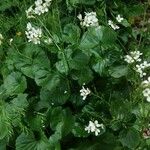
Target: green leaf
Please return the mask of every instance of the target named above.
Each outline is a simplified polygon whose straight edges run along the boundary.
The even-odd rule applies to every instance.
[[[34,79],[37,75],[39,78],[39,74],[43,77],[45,74],[50,71],[50,63],[47,56],[46,55],[42,48],[36,45],[32,44],[27,44],[22,50],[22,52],[16,51],[17,50],[11,51],[7,54],[10,56],[8,60],[5,61],[7,62],[12,61],[13,65],[24,74],[29,77]],[[44,75],[42,75],[43,73]]]
[[[6,79],[4,79],[4,88],[6,89],[6,93],[9,95],[13,95],[21,93],[23,93],[27,87],[26,78],[23,76],[22,75],[20,72],[12,72],[11,74],[6,77]]]
[[[61,73],[68,73],[69,69],[66,61],[61,60],[61,61],[56,62],[56,65],[55,63],[57,70]]]
[[[63,40],[67,43],[72,43],[73,44],[78,43],[78,41],[80,37],[80,28],[78,26],[71,23],[69,24],[68,24],[64,27],[63,36]]]
[[[122,145],[131,149],[137,149],[135,148],[139,145],[140,139],[140,135],[137,130],[136,130],[133,128],[129,129],[126,133],[122,133],[120,136],[120,141],[122,144]]]
[[[73,133],[75,137],[88,137],[89,135],[87,131],[85,131],[85,126],[84,126],[79,123],[75,123],[74,127],[72,131],[72,133]]]
[[[0,140],[2,140],[2,139],[10,137],[10,136],[12,132],[11,120],[10,119],[9,114],[6,108],[6,104],[2,102],[0,104],[0,123],[1,121],[0,126]]]
[[[76,50],[72,55],[72,58],[69,62],[69,64],[70,68],[74,69],[81,70],[84,68],[86,68],[89,62],[89,58],[90,60],[89,56],[88,56],[84,53],[80,51]]]
[[[102,75],[108,66],[109,64],[109,59],[107,58],[103,58],[99,59],[97,63],[92,66],[92,68],[93,68],[95,72],[100,73],[98,74]]]
[[[37,70],[35,74],[36,74],[35,79],[35,80],[37,84],[38,85],[44,87],[49,90],[51,91],[52,90],[57,87],[60,82],[60,76],[56,73],[52,74],[51,72],[48,72],[44,70],[43,71],[41,70]]]
[[[8,104],[6,104],[6,110],[9,114],[10,120],[11,120],[11,124],[16,127],[17,126],[22,123],[21,121],[24,115],[25,115],[25,111],[27,108],[28,107],[27,94],[20,94],[15,98]]]
[[[60,122],[61,124],[61,132],[62,136],[66,136],[69,132],[70,133],[74,126],[74,117],[72,115],[70,110],[68,109],[62,109],[62,107],[58,107],[54,108],[51,112],[50,119],[50,125],[52,129],[56,131],[57,130],[57,126]]]
[[[84,68],[80,70],[76,70],[72,71],[72,77],[74,80],[78,80],[78,83],[81,85],[83,85],[83,83],[87,83],[86,84],[93,80],[93,73],[90,68],[86,67],[88,68]]]
[[[112,44],[113,46],[117,37],[115,32],[111,29],[107,27],[101,26],[94,28],[89,28],[87,32],[85,32],[81,40],[81,42],[79,46],[80,49],[84,51],[89,50],[101,45],[102,44],[107,45]]]
[[[115,78],[119,78],[123,76],[126,76],[128,72],[128,70],[127,66],[122,66],[124,65],[110,68],[110,75]]]
[[[23,133],[17,138],[16,143],[16,150],[50,150],[50,146],[46,137],[43,133],[35,133],[31,132],[27,134]]]

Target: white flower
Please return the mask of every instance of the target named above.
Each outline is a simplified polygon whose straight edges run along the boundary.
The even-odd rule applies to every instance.
[[[143,96],[147,98],[146,99],[149,103],[150,101],[150,88],[145,88],[147,89],[143,90]]]
[[[34,10],[32,5],[31,8],[30,6],[28,10],[26,10],[26,14],[27,18],[35,18],[34,15]]]
[[[82,15],[80,14],[76,17],[81,21],[82,21]]]
[[[0,46],[2,43],[3,38],[4,39],[2,34],[0,32]]]
[[[133,51],[128,54],[130,55],[126,55],[124,58],[125,61],[130,64],[136,62],[140,62],[141,60],[140,56],[143,54],[139,52],[141,51]]]
[[[98,128],[104,129],[104,125],[103,124],[99,124],[97,120],[93,121],[95,122],[89,121],[89,125],[85,127],[85,131],[88,131],[88,133],[93,132],[95,132],[95,136],[98,136],[100,132],[100,129]]]
[[[32,5],[28,10],[26,10],[27,19],[28,18],[35,18],[34,15],[37,14],[35,15],[40,15],[45,13],[48,12],[48,8],[51,4],[51,1],[53,0],[36,0],[34,4],[34,10]]]
[[[112,27],[110,28],[113,28],[115,30],[119,29],[120,27],[115,24],[112,20],[108,20],[108,25]]]
[[[27,25],[27,31],[25,31],[26,37],[27,35],[28,42],[33,42],[35,44],[40,44],[40,39],[42,36],[42,32],[41,28],[36,28],[32,27],[31,23],[29,22]]]
[[[117,15],[116,20],[120,23],[125,19],[119,15],[121,14]]]
[[[83,85],[81,91],[80,89],[80,94],[83,98],[84,101],[86,98],[91,92],[88,88],[86,90],[84,86]]]
[[[11,45],[13,41],[13,39],[12,37],[9,41],[10,46]]]
[[[49,45],[53,43],[51,38],[48,38],[44,40],[45,43]]]
[[[150,86],[150,77],[148,77],[148,79],[142,82],[142,84],[145,88],[146,87]]]
[[[146,61],[144,61],[144,62],[138,65],[136,65],[136,72],[140,74],[140,77],[146,76],[146,73],[143,71],[147,68],[150,67],[150,63],[149,63]]]
[[[84,27],[97,27],[99,25],[98,20],[96,14],[96,12],[85,12],[85,16],[84,19],[83,19],[81,14],[80,14],[76,17],[81,21],[80,24]]]
[[[44,14],[44,13],[48,12],[48,8],[51,4],[51,1],[53,0],[45,0],[43,3],[43,0],[36,0],[35,2],[35,6],[34,13],[38,15]]]

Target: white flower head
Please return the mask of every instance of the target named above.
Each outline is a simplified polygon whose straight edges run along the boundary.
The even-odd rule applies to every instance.
[[[108,25],[111,26],[112,29],[116,30],[120,28],[120,27],[115,24],[112,20],[108,20]]]
[[[40,15],[45,13],[48,12],[48,9],[51,4],[51,1],[53,0],[36,0],[33,7],[32,5],[27,11],[26,9],[26,14],[27,18],[35,18],[34,14],[35,15]]]
[[[80,14],[76,17],[81,21],[82,21],[82,15]]]
[[[26,37],[27,35],[28,42],[33,42],[35,44],[40,44],[40,39],[42,36],[42,32],[41,28],[37,28],[36,26],[36,28],[32,26],[30,22],[27,24],[27,31],[25,31]]]
[[[48,12],[48,8],[51,4],[51,1],[53,0],[44,0],[46,1],[40,0],[36,0],[35,2],[35,6],[34,13],[38,15],[44,14],[44,13]]]
[[[143,95],[149,103],[150,101],[150,88],[145,88],[147,89],[143,90]]]
[[[80,13],[77,17],[81,22],[79,23],[84,27],[95,27],[99,26],[98,19],[96,13],[97,12],[85,12],[85,16],[84,19]]]
[[[142,84],[144,87],[150,87],[150,77],[149,75],[148,79],[143,81]]]
[[[26,9],[26,14],[27,18],[35,18],[34,13],[33,5],[32,7],[31,5],[27,11]]]
[[[103,124],[99,124],[97,120],[93,121],[95,122],[89,121],[89,125],[85,127],[85,131],[88,131],[88,133],[92,132],[93,133],[94,132],[96,137],[97,136],[98,136],[101,131],[100,129],[104,129],[104,125]]]
[[[116,20],[120,23],[124,20],[123,16],[122,18],[120,14],[118,14],[116,18]]]
[[[143,55],[140,51],[133,51],[128,54],[130,55],[126,55],[124,58],[125,61],[130,64],[136,62],[140,62],[141,60],[140,56]]]
[[[143,77],[147,75],[146,72],[144,72],[145,69],[149,67],[150,67],[150,63],[149,63],[146,61],[143,62],[143,63],[136,65],[136,72],[140,74],[140,77]]]
[[[84,86],[83,85],[81,90],[80,91],[80,95],[84,98],[82,98],[84,101],[91,92],[87,87],[86,90]]]
[[[45,43],[49,45],[53,43],[52,39],[50,38],[48,38],[44,40]]]

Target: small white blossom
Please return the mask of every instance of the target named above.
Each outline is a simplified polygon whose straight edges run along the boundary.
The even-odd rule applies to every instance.
[[[51,1],[53,0],[36,0],[34,4],[35,5],[28,8],[30,9],[26,10],[26,14],[27,18],[35,18],[34,14],[35,15],[40,15],[45,13],[48,12],[48,9],[51,4]]]
[[[40,39],[42,36],[42,32],[41,28],[35,28],[31,25],[30,21],[27,25],[27,31],[25,31],[26,37],[27,35],[28,42],[33,42],[35,44],[40,44]]]
[[[100,132],[100,128],[103,129],[104,129],[104,125],[103,124],[99,124],[97,120],[93,121],[95,122],[89,121],[89,125],[85,127],[85,131],[89,132],[87,133],[94,132],[95,132],[95,136],[98,136]]]
[[[85,12],[85,16],[83,19],[81,14],[80,14],[76,17],[81,21],[80,24],[84,27],[97,27],[99,25],[97,17],[96,12]]]
[[[136,65],[136,72],[140,74],[140,77],[146,76],[146,73],[143,71],[147,68],[150,67],[150,63],[149,63],[146,61],[144,61],[144,62],[138,65]]]
[[[147,89],[143,90],[143,95],[149,103],[150,101],[150,88],[145,88]]]
[[[86,90],[84,86],[83,85],[81,91],[80,89],[80,94],[83,98],[84,101],[91,92],[88,88]]]
[[[125,61],[130,64],[136,62],[140,62],[141,60],[140,56],[143,54],[139,52],[141,51],[133,51],[128,54],[130,55],[126,55],[124,58]]]
[[[3,38],[4,39],[2,34],[0,34],[0,46],[2,43]]]
[[[117,15],[116,20],[120,23],[125,19],[119,15],[121,14]]]
[[[13,41],[13,39],[12,37],[9,41],[10,46],[11,45]]]
[[[51,1],[53,0],[44,0],[46,1],[40,0],[36,0],[35,2],[35,6],[34,13],[38,15],[44,14],[44,13],[48,12],[48,8],[51,4]]]
[[[110,25],[112,29],[113,28],[115,30],[119,29],[120,27],[115,24],[112,20],[109,20],[108,23],[109,27]]]
[[[30,6],[28,10],[26,10],[26,14],[27,18],[35,18],[34,15],[34,10],[32,5],[31,8]]]
[[[51,38],[48,38],[44,40],[45,43],[49,45],[53,43]]]
[[[142,85],[145,87],[149,87],[150,85],[150,77],[148,77],[148,79],[142,82]]]
[[[81,21],[82,21],[82,15],[80,14],[76,17]]]

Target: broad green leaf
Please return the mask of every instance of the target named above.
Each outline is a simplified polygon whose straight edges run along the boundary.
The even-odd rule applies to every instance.
[[[21,121],[24,116],[26,110],[29,104],[28,103],[27,98],[27,94],[20,94],[15,98],[10,102],[11,103],[6,104],[6,110],[9,114],[10,120],[11,120],[11,124],[16,127],[17,126],[19,125],[17,124],[21,124]]]
[[[136,130],[133,128],[129,129],[126,133],[122,133],[120,136],[120,141],[124,147],[127,147],[131,149],[137,149],[135,148],[139,145],[140,139],[140,135],[137,130]]]
[[[6,79],[4,79],[4,88],[6,89],[6,93],[9,95],[13,95],[21,93],[23,93],[27,87],[26,78],[23,76],[22,75],[20,72],[12,72],[11,74],[6,77]]]
[[[57,70],[61,73],[68,73],[69,70],[68,65],[66,61],[61,60],[61,61],[56,62],[56,65],[55,63]]]
[[[36,45],[31,44],[27,44],[22,50],[21,52],[14,50],[15,51],[11,51],[7,54],[10,56],[8,60],[5,61],[7,62],[12,61],[12,62],[16,68],[22,72],[24,74],[29,77],[34,79],[36,77],[36,73],[38,74],[37,76],[39,76],[39,72],[41,73],[42,75],[42,72],[49,72],[50,70],[50,63],[47,56],[46,55],[42,48]],[[41,74],[42,78],[44,75],[42,76]],[[36,71],[40,71],[38,72]]]
[[[109,64],[110,60],[107,58],[102,58],[100,59],[99,59],[97,63],[96,63],[91,67],[93,68],[95,72],[99,73],[101,76],[104,72],[104,70],[105,72]]]
[[[69,62],[69,65],[71,69],[83,70],[81,69],[86,68],[89,62],[89,58],[90,60],[89,56],[88,56],[84,53],[80,51],[76,51],[72,54],[72,58]]]
[[[0,140],[4,139],[5,138],[9,138],[10,134],[11,136],[12,131],[11,120],[10,121],[11,117],[10,119],[9,114],[6,108],[6,104],[2,102],[0,104],[0,123],[1,121],[0,126]]]
[[[50,146],[46,137],[43,133],[41,133],[31,132],[27,134],[23,133],[17,138],[16,143],[16,150],[50,150]]]
[[[119,66],[110,68],[110,75],[115,78],[119,78],[123,76],[126,76],[128,72],[128,68],[127,67],[122,65],[123,66]]]
[[[57,131],[57,126],[60,122],[61,126],[60,124],[61,128],[61,134],[62,136],[66,136],[69,132],[70,133],[74,126],[74,117],[72,115],[70,110],[68,109],[62,109],[62,107],[58,107],[54,108],[51,112],[50,119],[50,125],[53,130]]]
[[[80,28],[78,26],[71,23],[69,24],[68,24],[64,27],[63,36],[63,40],[68,43],[72,43],[73,44],[78,43],[78,41],[80,37]]]
[[[114,44],[117,37],[116,38],[116,33],[111,29],[107,27],[101,26],[94,28],[89,28],[87,32],[85,32],[81,40],[81,42],[79,46],[80,49],[84,51],[92,49],[101,45],[101,44],[105,45],[112,44],[112,45]]]
[[[72,74],[72,79],[77,80],[80,85],[83,85],[85,82],[86,84],[93,80],[93,73],[90,68],[86,67],[88,68],[84,68],[81,70],[73,70],[71,76]]]

